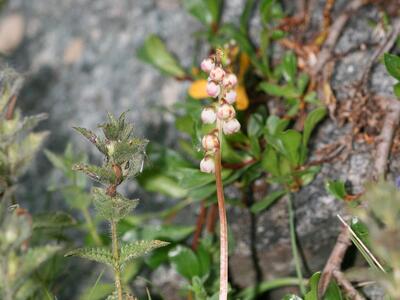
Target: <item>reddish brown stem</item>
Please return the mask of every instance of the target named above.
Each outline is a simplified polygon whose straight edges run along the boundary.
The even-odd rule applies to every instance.
[[[219,215],[220,223],[220,285],[219,300],[227,300],[228,288],[228,233],[226,212],[225,205],[223,186],[221,173],[222,169],[221,158],[221,152],[218,148],[215,153],[215,175],[217,192],[218,206]]]
[[[5,117],[7,121],[13,119],[14,112],[16,103],[17,97],[16,95],[13,95],[10,100],[7,109]]]
[[[217,204],[212,204],[212,205],[209,211],[208,210],[208,215],[206,227],[208,233],[213,234],[215,230],[215,225],[217,217],[218,209],[218,208]]]
[[[193,236],[192,247],[193,250],[196,250],[198,246],[199,239],[201,235],[207,212],[207,207],[205,207],[204,202],[203,200],[200,205],[200,211],[199,215],[197,219],[196,225],[196,229]]]

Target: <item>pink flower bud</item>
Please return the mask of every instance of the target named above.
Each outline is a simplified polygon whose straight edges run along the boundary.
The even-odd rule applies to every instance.
[[[225,74],[225,72],[222,68],[218,67],[217,67],[212,70],[211,69],[210,75],[210,79],[217,82],[220,82],[223,78]]]
[[[217,98],[220,93],[221,89],[219,85],[212,81],[210,81],[207,83],[207,87],[206,89],[207,93],[210,97]]]
[[[209,135],[205,135],[202,140],[202,144],[203,148],[207,151],[215,151],[219,146],[219,142],[218,137],[214,134],[207,134]]]
[[[236,101],[237,93],[233,90],[229,90],[231,91],[227,92],[224,99],[225,99],[227,103],[232,104]]]
[[[201,119],[203,123],[207,124],[211,124],[215,122],[216,120],[216,113],[214,108],[212,107],[207,107],[203,109],[201,113]]]
[[[210,58],[206,58],[208,59],[204,59],[201,63],[201,68],[204,72],[209,73],[210,73],[211,70],[214,69],[215,65],[214,61]]]
[[[215,171],[215,164],[214,160],[211,156],[207,156],[203,158],[200,163],[200,168],[201,172],[208,173],[214,173]]]
[[[238,81],[236,75],[231,73],[232,74],[228,74],[224,77],[223,82],[224,87],[229,87],[231,88],[236,86]]]
[[[239,131],[241,126],[238,120],[236,119],[232,119],[223,123],[223,130],[224,134],[229,135],[235,133]]]
[[[235,117],[236,113],[235,114],[235,110],[232,105],[225,103],[221,105],[220,105],[217,110],[217,117],[221,120],[227,120]]]

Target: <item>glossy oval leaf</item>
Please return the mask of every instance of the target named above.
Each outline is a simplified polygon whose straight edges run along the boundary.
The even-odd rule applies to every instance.
[[[384,60],[385,66],[389,74],[393,77],[400,81],[400,56],[395,55],[387,53],[385,53],[384,56]]]

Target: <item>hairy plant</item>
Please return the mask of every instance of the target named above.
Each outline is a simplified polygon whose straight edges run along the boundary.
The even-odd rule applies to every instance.
[[[18,93],[23,81],[21,77],[14,71],[8,68],[0,70],[0,293],[3,300],[24,300],[34,296],[41,297],[37,292],[44,285],[32,275],[40,266],[54,255],[61,249],[60,245],[31,246],[30,242],[34,229],[59,226],[61,219],[65,222],[60,226],[69,226],[74,220],[65,214],[52,215],[53,219],[50,221],[47,214],[32,216],[26,209],[20,208],[15,196],[15,192],[19,177],[24,174],[42,145],[48,133],[32,131],[39,122],[47,117],[43,114],[23,118],[20,111],[15,108]]]
[[[99,137],[92,131],[79,127],[74,128],[91,142],[105,157],[103,165],[99,166],[87,164],[76,164],[73,169],[84,173],[91,179],[99,183],[104,187],[94,187],[91,192],[92,199],[98,214],[109,222],[111,229],[111,235],[112,245],[111,249],[103,247],[81,248],[68,252],[65,256],[78,256],[106,264],[112,267],[114,271],[115,292],[106,299],[133,299],[133,296],[125,291],[122,285],[121,277],[124,268],[129,261],[144,255],[154,249],[167,245],[168,243],[158,240],[139,241],[132,243],[120,243],[118,232],[118,222],[131,213],[139,201],[128,199],[117,191],[118,186],[126,180],[132,178],[142,171],[147,141],[133,136],[133,125],[125,121],[125,112],[117,119],[109,113],[107,122],[98,126],[103,130],[104,138]]]

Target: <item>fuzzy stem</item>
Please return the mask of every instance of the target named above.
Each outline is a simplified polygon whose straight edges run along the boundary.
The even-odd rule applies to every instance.
[[[94,241],[97,246],[102,246],[103,244],[102,240],[101,239],[97,232],[96,228],[93,222],[93,220],[86,206],[82,210],[82,212],[90,234],[92,237]]]
[[[110,221],[111,225],[112,243],[112,252],[115,263],[114,267],[115,279],[115,285],[117,292],[118,296],[118,300],[123,300],[122,295],[121,273],[120,266],[119,249],[117,231],[117,223],[114,219]]]
[[[225,206],[223,186],[221,173],[222,169],[221,156],[221,132],[221,123],[218,119],[217,124],[219,133],[220,147],[216,149],[215,156],[215,174],[217,194],[218,204],[219,217],[220,221],[220,287],[219,300],[226,300],[228,293],[228,233],[226,211]]]
[[[291,244],[293,259],[294,259],[297,277],[299,281],[299,285],[301,293],[304,295],[306,294],[306,289],[305,289],[303,277],[301,267],[301,263],[298,251],[296,240],[296,236],[294,220],[294,215],[292,203],[292,195],[290,192],[287,198],[289,219],[290,235]]]

